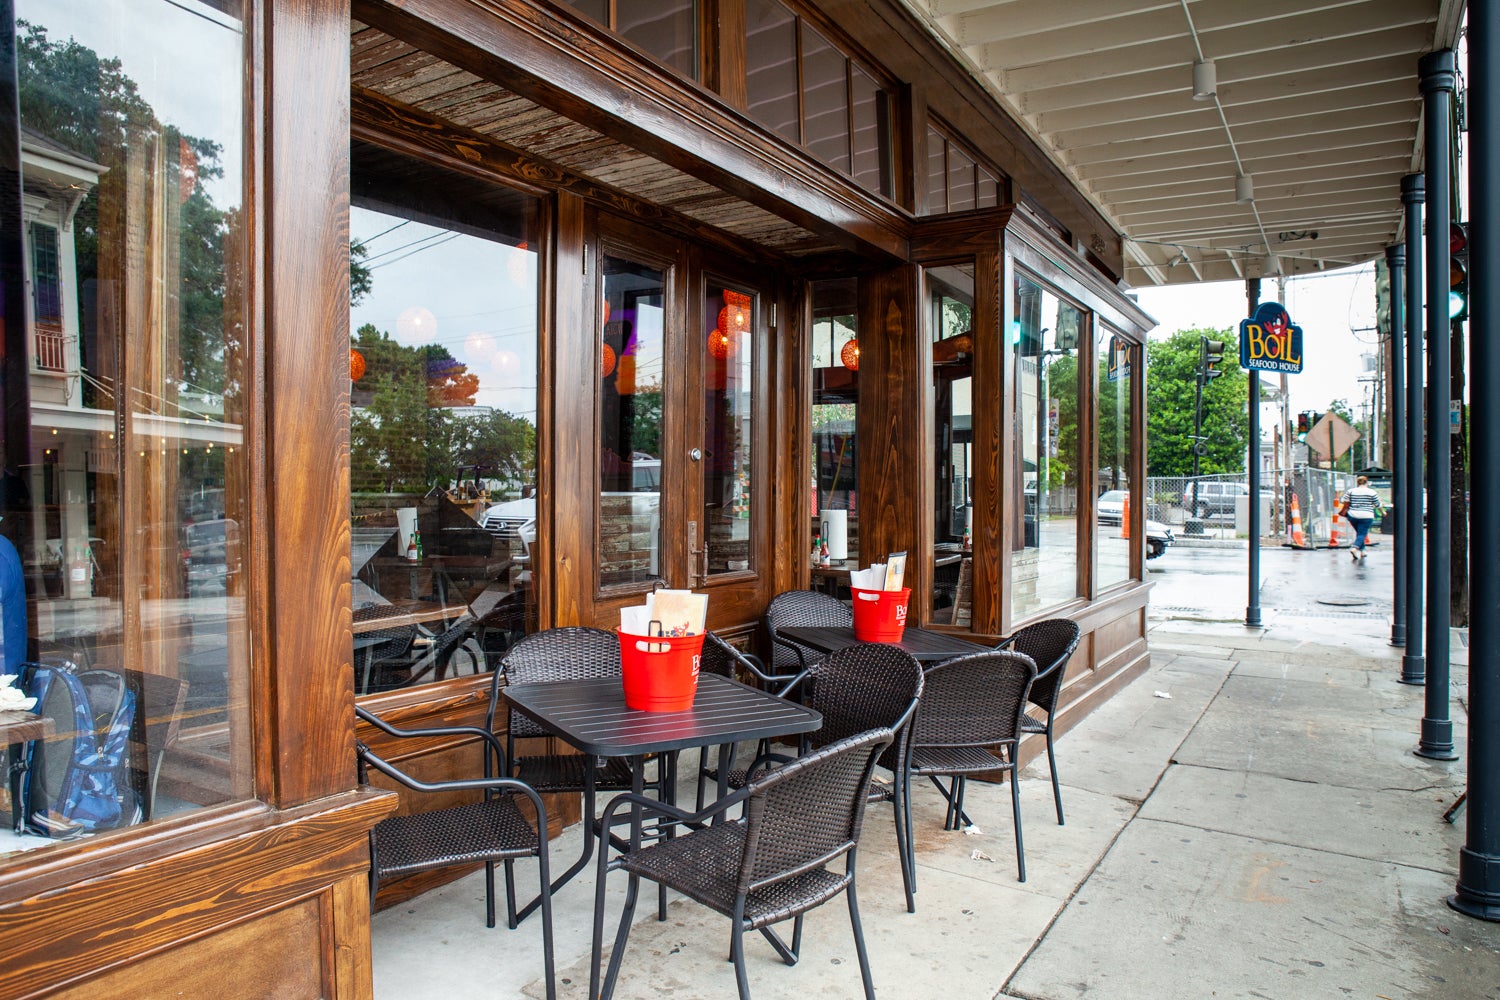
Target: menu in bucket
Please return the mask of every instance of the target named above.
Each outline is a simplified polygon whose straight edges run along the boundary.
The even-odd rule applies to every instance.
[[[694,593],[687,590],[659,590],[647,595],[646,605],[621,609],[620,631],[628,635],[647,636],[682,637],[702,634],[705,630],[708,595]]]
[[[866,569],[851,572],[851,587],[858,589],[872,591],[898,591],[902,589],[907,555],[905,551],[889,554],[887,561],[874,563]]]

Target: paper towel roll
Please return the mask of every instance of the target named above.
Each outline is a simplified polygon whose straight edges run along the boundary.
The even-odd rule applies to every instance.
[[[417,508],[413,507],[397,508],[396,512],[398,523],[398,544],[397,557],[405,557],[408,544],[417,525]]]
[[[848,512],[844,510],[825,510],[821,515],[831,560],[848,559]]]

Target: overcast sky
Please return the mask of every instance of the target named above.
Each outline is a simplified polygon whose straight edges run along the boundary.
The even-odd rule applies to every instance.
[[[1363,355],[1376,352],[1374,264],[1287,279],[1284,302],[1293,322],[1303,328],[1304,368],[1301,374],[1288,376],[1291,414],[1304,410],[1324,410],[1333,399],[1346,399],[1357,414],[1360,400],[1368,393],[1368,384],[1357,381],[1364,372]],[[1245,283],[1236,281],[1134,289],[1141,306],[1161,324],[1148,336],[1162,340],[1178,330],[1198,328],[1234,330],[1246,316]],[[1277,300],[1275,281],[1262,282],[1262,302]],[[1271,374],[1262,380],[1274,387],[1280,378]]]

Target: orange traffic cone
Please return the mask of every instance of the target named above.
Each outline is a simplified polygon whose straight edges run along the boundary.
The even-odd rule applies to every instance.
[[[1331,549],[1343,547],[1339,529],[1340,522],[1339,509],[1342,505],[1342,498],[1338,498],[1334,507],[1331,520],[1330,535],[1327,547]]]
[[[1297,496],[1294,491],[1291,498],[1290,518],[1291,546],[1298,548],[1306,548],[1307,546],[1301,522],[1299,506]]]
[[[1131,536],[1131,510],[1129,493],[1127,492],[1124,499],[1121,524],[1121,532],[1120,537],[1128,540]]]

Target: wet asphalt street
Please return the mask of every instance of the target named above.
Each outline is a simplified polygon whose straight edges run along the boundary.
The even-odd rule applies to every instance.
[[[1348,549],[1297,550],[1271,546],[1262,547],[1260,602],[1264,614],[1273,611],[1287,616],[1348,617],[1352,623],[1363,619],[1388,633],[1393,604],[1392,594],[1394,546],[1389,536],[1372,535],[1364,563],[1354,563]],[[1147,579],[1155,585],[1150,598],[1152,618],[1197,618],[1215,620],[1243,620],[1248,602],[1248,546],[1242,542],[1233,547],[1201,547],[1175,543],[1163,556],[1147,562]]]

